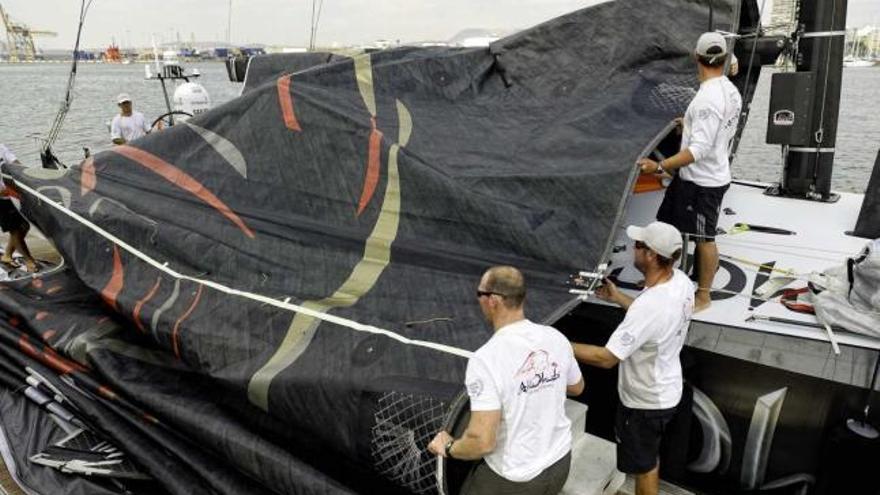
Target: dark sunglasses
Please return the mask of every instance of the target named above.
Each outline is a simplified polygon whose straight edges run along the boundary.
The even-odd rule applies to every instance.
[[[635,241],[634,244],[635,249],[647,249],[647,245],[644,242],[640,241]]]
[[[486,297],[494,295],[497,295],[501,297],[506,297],[506,295],[504,294],[499,293],[491,291],[487,291],[477,290],[477,295],[478,299],[482,297]]]

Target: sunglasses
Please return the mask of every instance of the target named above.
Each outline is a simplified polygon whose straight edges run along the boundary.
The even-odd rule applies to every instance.
[[[634,244],[634,248],[637,249],[648,249],[647,245],[644,242],[640,241],[635,241]]]
[[[489,291],[483,291],[478,289],[476,293],[477,293],[477,297],[478,299],[482,297],[488,297],[494,295],[496,295],[502,297],[508,297],[504,294],[502,294],[497,292]]]

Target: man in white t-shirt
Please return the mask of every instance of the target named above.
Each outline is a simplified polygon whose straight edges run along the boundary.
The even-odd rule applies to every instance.
[[[0,264],[9,269],[19,268],[19,263],[13,256],[16,250],[21,253],[25,264],[25,268],[28,272],[33,273],[39,271],[39,265],[30,252],[25,239],[30,227],[30,225],[7,196],[6,189],[0,186],[3,192],[0,196],[0,228],[3,232],[7,232],[9,236],[4,251],[0,257]],[[8,164],[21,165],[16,156],[4,145],[0,143],[0,171]]]
[[[152,130],[147,123],[143,114],[133,110],[131,97],[126,93],[121,93],[117,98],[118,105],[120,109],[120,114],[114,117],[111,124],[111,138],[113,143],[117,145],[126,144],[147,134]]]
[[[644,228],[633,226],[627,228],[627,235],[635,241],[634,264],[645,276],[645,289],[635,300],[621,292],[608,280],[596,293],[600,298],[619,305],[627,310],[624,320],[613,333],[604,347],[573,343],[576,359],[583,363],[604,368],[611,368],[619,363],[618,393],[620,397],[615,428],[617,439],[617,466],[619,471],[636,476],[636,495],[656,495],[659,487],[659,449],[665,428],[673,417],[682,396],[683,378],[679,355],[685,341],[694,305],[693,285],[687,275],[672,266],[681,254],[682,236],[674,226],[660,222],[654,222]]]
[[[514,267],[498,266],[490,269],[483,275],[477,290],[477,298],[483,313],[495,332],[488,342],[478,349],[468,363],[465,381],[471,405],[470,421],[462,437],[455,439],[446,431],[439,432],[427,448],[434,454],[464,460],[480,460],[462,488],[461,495],[488,494],[548,495],[558,493],[567,480],[571,459],[571,423],[565,413],[566,395],[578,395],[583,391],[584,383],[569,341],[554,328],[529,321],[524,316],[525,283],[522,273]]]
[[[736,133],[742,106],[742,100],[738,90],[724,74],[725,66],[729,51],[724,36],[715,32],[707,32],[700,36],[695,51],[700,88],[688,107],[684,117],[681,147],[678,153],[659,162],[646,158],[638,160],[642,173],[679,172],[669,187],[657,214],[657,219],[671,224],[694,237],[696,244],[695,254],[698,283],[695,311],[706,309],[711,303],[710,293],[718,263],[718,252],[714,238],[723,197],[731,181],[729,158],[731,143]]]

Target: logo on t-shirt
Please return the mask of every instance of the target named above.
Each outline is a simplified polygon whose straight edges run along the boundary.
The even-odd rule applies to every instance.
[[[477,379],[467,384],[467,390],[470,397],[478,397],[482,393],[483,389],[483,383],[481,379]]]
[[[521,382],[518,387],[518,394],[531,393],[544,388],[550,385],[560,377],[557,363],[551,361],[548,353],[543,350],[531,352],[514,377]]]

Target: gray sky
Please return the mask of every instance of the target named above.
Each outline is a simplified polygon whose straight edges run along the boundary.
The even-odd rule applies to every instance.
[[[448,39],[464,28],[511,29],[527,27],[567,12],[599,2],[597,0],[325,0],[318,35],[318,44],[326,46],[334,42],[345,45],[367,43],[380,39],[408,41]],[[226,36],[229,0],[94,0],[84,33],[83,47],[105,47],[113,40],[124,46],[149,46],[152,34],[159,42],[175,40],[178,32],[183,40],[189,40],[192,32],[198,41],[223,41]],[[304,46],[308,43],[311,0],[232,0],[232,40],[236,43],[263,43],[273,45]],[[40,48],[72,48],[80,0],[2,0],[2,5],[14,20],[28,24],[33,28],[59,32],[57,38],[40,38],[37,43]],[[880,0],[849,0],[848,25],[880,24]],[[662,21],[651,28],[662,29]],[[767,0],[767,11],[772,6],[772,0]]]

